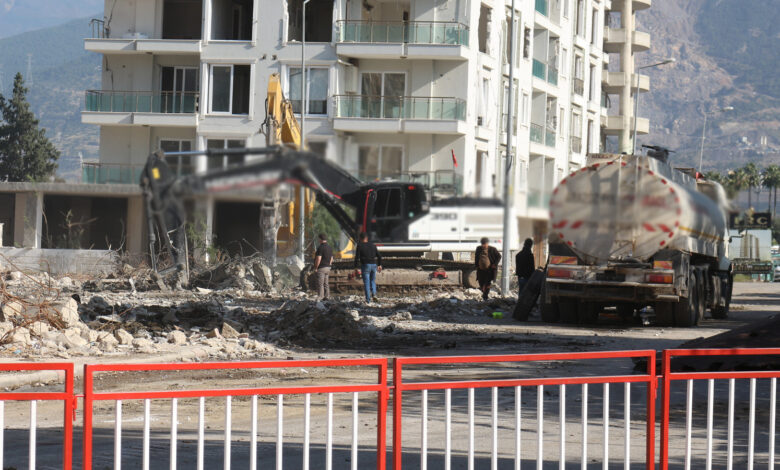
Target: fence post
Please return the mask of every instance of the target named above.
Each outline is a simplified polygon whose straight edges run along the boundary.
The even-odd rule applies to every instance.
[[[393,470],[401,470],[402,466],[402,375],[402,363],[399,358],[395,358],[393,364],[393,455]]]
[[[647,398],[647,407],[646,420],[647,424],[646,437],[647,454],[646,459],[646,468],[649,470],[655,469],[655,435],[656,413],[656,405],[658,381],[656,374],[656,352],[654,351],[647,357],[648,363],[647,372],[650,378],[648,383]]]
[[[84,368],[84,393],[83,404],[84,408],[83,415],[83,470],[92,470],[92,406],[93,380],[91,366],[85,363]]]
[[[378,372],[379,378],[379,382],[382,386],[382,390],[378,394],[379,403],[377,409],[377,470],[385,470],[387,457],[386,448],[386,441],[387,435],[386,431],[387,421],[387,416],[386,416],[389,397],[388,394],[388,363],[386,358],[380,366]]]
[[[73,443],[73,422],[75,419],[75,415],[77,403],[74,393],[74,366],[71,362],[65,370],[65,393],[73,398],[65,400],[63,422],[64,426],[63,449],[63,469],[70,470],[72,467]]]
[[[662,371],[661,371],[663,383],[662,398],[662,413],[660,455],[660,470],[668,470],[668,447],[669,433],[670,393],[670,359],[671,355],[669,350],[664,350],[663,354]]]

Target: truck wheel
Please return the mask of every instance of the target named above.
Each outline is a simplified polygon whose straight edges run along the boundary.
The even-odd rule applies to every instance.
[[[697,301],[696,316],[694,321],[694,325],[698,325],[701,320],[703,319],[706,309],[705,289],[703,277],[700,272],[696,272],[695,274],[697,293]]]
[[[674,308],[674,304],[670,302],[657,302],[654,307],[656,322],[657,326],[674,326],[675,321]]]
[[[619,304],[617,307],[617,312],[618,314],[624,322],[629,322],[633,318],[635,310],[634,305],[630,304]]]
[[[557,298],[552,298],[550,304],[546,303],[546,292],[545,283],[541,288],[539,301],[542,321],[550,323],[555,323],[559,322],[560,316],[559,306],[557,302]]]
[[[674,312],[676,326],[683,327],[692,327],[696,325],[698,314],[698,288],[695,274],[691,271],[689,279],[688,299],[682,299],[675,305]]]
[[[596,324],[598,322],[600,310],[597,304],[590,302],[580,302],[578,306],[577,315],[578,313],[578,323],[588,325]]]
[[[732,288],[732,284],[731,277],[730,274],[725,284],[721,286],[721,294],[724,299],[725,306],[717,306],[712,308],[711,312],[714,319],[725,319],[728,317]]]
[[[558,301],[559,319],[560,323],[573,324],[578,323],[578,306],[576,300],[572,299],[561,299]]]

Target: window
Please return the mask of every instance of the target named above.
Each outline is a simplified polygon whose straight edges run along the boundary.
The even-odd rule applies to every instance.
[[[568,74],[568,51],[566,48],[562,48],[561,50],[559,67],[561,75],[564,76]]]
[[[599,24],[599,14],[598,10],[594,9],[592,13],[592,21],[591,40],[591,44],[597,45],[598,37],[598,33],[601,28]]]
[[[478,109],[477,124],[480,126],[487,126],[487,112],[489,108],[490,98],[490,82],[489,78],[482,78],[482,87]]]
[[[162,67],[161,72],[161,86],[160,109],[155,111],[166,113],[193,113],[197,112],[198,91],[199,87],[198,78],[198,69],[190,67]]]
[[[210,82],[210,100],[209,113],[240,114],[249,114],[250,83],[251,67],[248,65],[212,65],[210,69],[211,73]]]
[[[305,111],[307,115],[327,115],[327,108],[329,85],[329,68],[306,67],[306,78],[307,86],[306,94],[307,100],[307,105]],[[295,113],[300,115],[301,109],[301,68],[289,68],[288,91],[288,95],[293,107]]]
[[[208,157],[207,170],[224,169],[232,166],[241,165],[244,161],[244,155],[224,155],[222,156],[218,156]],[[224,149],[241,148],[245,146],[245,141],[241,140],[227,139],[207,139],[207,149]]]
[[[528,125],[529,120],[530,116],[530,98],[528,93],[523,93],[522,104],[522,117],[521,117],[523,125]]]
[[[501,132],[505,133],[507,129],[509,108],[509,89],[508,80],[503,80],[502,95],[502,103],[501,112],[502,110]],[[518,93],[518,81],[515,80],[513,92],[513,106],[512,110],[513,114],[512,129],[513,133],[517,134],[517,122],[520,118],[517,114],[517,109],[519,100]]]
[[[332,38],[333,24],[333,0],[318,0],[309,2],[306,6],[306,42],[331,42]],[[302,0],[287,0],[287,41],[302,41]]]
[[[479,52],[489,54],[490,52],[489,48],[490,36],[491,31],[490,30],[491,15],[492,9],[482,3],[480,10],[480,14],[478,28],[478,42]]]
[[[593,120],[589,119],[588,121],[587,130],[587,139],[586,150],[587,152],[591,152],[593,151],[592,146],[592,140],[594,132],[595,125]]]
[[[585,15],[584,0],[576,0],[576,16],[575,20],[576,22],[575,29],[576,35],[577,35],[583,38],[585,37]]]
[[[379,118],[398,119],[402,117],[401,113],[402,109],[403,99],[405,92],[406,77],[405,73],[395,73],[367,72],[361,74],[362,116],[373,118]]]
[[[190,40],[195,39],[200,40],[202,35],[202,0],[163,0],[162,39]]]
[[[359,147],[358,156],[358,172],[359,178],[366,181],[370,181],[399,175],[403,170],[403,148],[399,146],[387,146],[365,145]]]
[[[531,34],[531,30],[528,26],[524,28],[523,52],[523,59],[529,59],[530,55]]]
[[[570,4],[571,0],[563,0],[563,17],[565,18],[569,18],[569,16]]]
[[[522,35],[522,22],[520,21],[521,17],[519,13],[516,13],[516,20],[515,27],[514,31],[516,44],[515,45],[515,66],[519,67],[522,56],[523,46],[522,48],[523,43],[521,33]]]
[[[582,153],[582,116],[580,111],[579,113],[579,108],[574,109],[572,112],[570,129],[571,145],[571,153]]]
[[[560,108],[559,106],[558,123],[558,128],[557,130],[561,139],[565,137],[564,129],[565,131],[565,109],[562,105]]]
[[[588,99],[592,101],[597,101],[598,97],[596,92],[597,88],[596,75],[596,66],[591,63],[589,73],[589,81],[590,79],[589,88],[589,94]]]
[[[211,0],[212,6],[211,39],[216,40],[250,41],[252,38],[252,28],[254,13],[254,0]]]
[[[509,36],[510,25],[511,21],[511,17],[508,15],[502,25],[502,33],[501,38],[503,47],[502,56],[502,64],[509,64],[509,58],[511,46]]]
[[[188,175],[194,173],[194,167],[191,156],[166,156],[165,160],[172,172],[178,176]],[[160,149],[167,153],[170,152],[177,152],[192,151],[192,141],[188,140],[172,139],[160,139]]]

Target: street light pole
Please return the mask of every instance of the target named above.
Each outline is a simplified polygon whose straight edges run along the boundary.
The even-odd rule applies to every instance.
[[[512,224],[513,164],[512,142],[513,138],[514,84],[514,63],[516,43],[515,38],[515,0],[511,1],[511,17],[507,34],[509,39],[510,48],[508,56],[509,70],[509,88],[507,96],[507,117],[505,167],[503,186],[504,199],[502,256],[503,262],[501,285],[501,290],[504,297],[509,296],[511,263],[510,256],[510,248],[512,229],[517,224]]]
[[[729,106],[710,111],[708,112],[704,111],[704,120],[702,134],[700,150],[700,160],[698,170],[700,173],[703,169],[703,159],[704,147],[706,135],[706,129],[708,117],[717,113],[726,111],[730,111],[734,109],[733,107]]]
[[[639,90],[640,76],[638,72],[640,70],[664,65],[676,62],[676,58],[670,58],[658,63],[639,67],[634,74],[636,81],[634,96],[635,102],[635,107],[633,121],[632,155],[636,153],[637,127],[639,103]]]
[[[301,150],[305,149],[305,109],[307,101],[306,92],[307,88],[306,83],[305,49],[306,37],[306,7],[310,0],[304,0],[302,3],[302,19],[301,64],[301,91],[300,120]],[[304,260],[305,242],[305,215],[304,211],[305,205],[305,189],[303,185],[299,185],[299,256]]]

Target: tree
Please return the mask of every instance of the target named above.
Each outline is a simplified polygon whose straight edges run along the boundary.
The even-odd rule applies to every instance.
[[[780,166],[773,164],[765,168],[762,174],[764,187],[765,187],[770,191],[770,195],[768,205],[768,210],[771,210],[774,219],[776,214],[777,194],[778,187],[780,186]]]
[[[723,177],[719,172],[715,171],[707,171],[703,176],[704,179],[711,181],[716,182],[724,186],[725,182],[725,181]]]
[[[735,170],[729,171],[725,181],[725,188],[730,199],[735,199],[741,191],[747,188],[746,176],[743,169],[739,169]]]
[[[17,73],[14,80],[12,97],[8,100],[0,94],[0,178],[5,178],[9,181],[45,181],[56,171],[59,152],[45,135],[45,130],[39,128],[39,122],[30,108],[30,104],[26,99],[27,90],[24,86],[24,82],[21,74]]]
[[[760,192],[761,184],[761,174],[758,168],[754,163],[750,162],[743,167],[742,170],[744,172],[745,184],[748,190],[748,208],[752,208],[752,192],[754,188],[758,188],[759,193]]]

